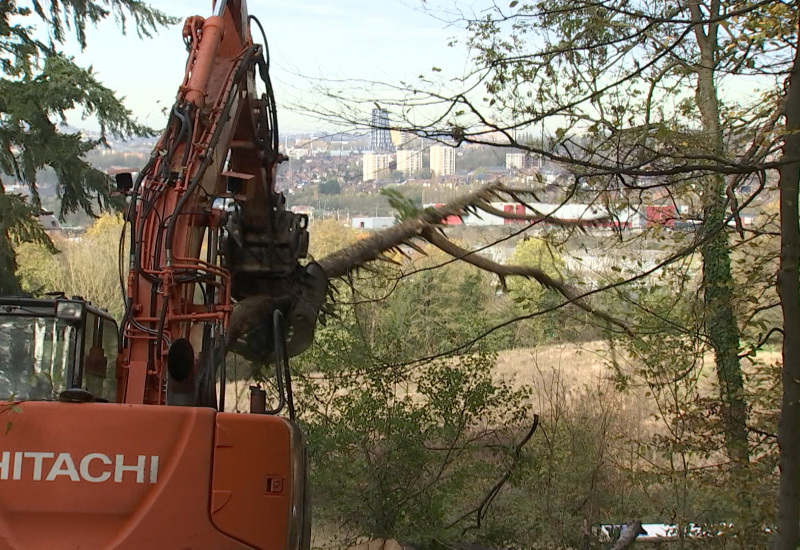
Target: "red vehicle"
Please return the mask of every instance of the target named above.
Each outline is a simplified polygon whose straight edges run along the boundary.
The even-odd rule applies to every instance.
[[[302,433],[294,422],[287,358],[309,345],[328,282],[316,263],[301,264],[307,248],[307,217],[286,211],[284,198],[273,186],[279,161],[277,120],[264,47],[253,40],[244,0],[218,0],[211,18],[189,17],[182,32],[190,53],[186,73],[166,128],[149,162],[135,181],[129,173],[117,174],[118,188],[129,197],[126,238],[130,252],[124,315],[120,332],[108,314],[79,298],[0,298],[0,420],[8,432],[0,437],[0,550],[21,549],[303,549],[309,547],[309,512],[307,504],[305,450]],[[269,411],[263,390],[253,390],[250,415],[224,412],[225,356],[230,348],[242,344],[274,362],[279,391],[278,404]],[[272,306],[248,342],[231,342],[229,322],[236,302],[255,295],[271,297]],[[286,408],[289,418],[276,413]]]

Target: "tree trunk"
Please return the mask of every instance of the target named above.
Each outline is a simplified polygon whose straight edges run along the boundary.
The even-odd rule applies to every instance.
[[[17,295],[21,293],[19,282],[15,274],[17,266],[15,254],[8,225],[11,220],[4,219],[0,219],[0,296],[5,295]],[[0,181],[0,211],[2,211],[4,205],[2,196],[5,192],[2,181]]]
[[[782,307],[784,335],[782,352],[783,366],[782,374],[783,394],[778,430],[780,479],[778,499],[778,527],[773,549],[778,550],[795,550],[800,542],[798,527],[800,520],[800,293],[800,228],[798,224],[798,182],[800,178],[800,162],[781,164],[779,172],[781,243],[780,267],[777,282],[777,288]],[[800,48],[797,47],[785,105],[786,127],[782,160],[796,159],[800,154]]]
[[[701,249],[703,265],[704,316],[710,342],[714,351],[723,417],[726,447],[730,460],[737,466],[747,465],[749,458],[743,378],[739,356],[740,333],[733,309],[733,291],[734,283],[731,271],[729,240],[725,227],[726,210],[725,179],[722,174],[712,174],[704,183],[702,194],[704,214],[700,236],[704,240]],[[695,35],[700,52],[700,63],[694,68],[697,76],[696,102],[701,115],[704,141],[711,144],[708,152],[720,157],[724,155],[724,148],[715,78],[718,45],[717,37],[718,23],[699,23],[705,19],[696,0],[689,0],[689,6],[693,20],[697,21]],[[710,7],[712,16],[719,16],[720,3],[713,0]]]
[[[0,296],[5,295],[17,295],[21,293],[21,289],[18,281],[15,275],[16,268],[15,255],[9,234],[7,229],[0,225]]]
[[[704,215],[702,237],[707,239],[702,246],[705,322],[712,347],[714,352],[721,404],[726,448],[730,460],[739,468],[749,462],[746,403],[744,395],[744,385],[739,356],[740,334],[733,308],[733,284],[728,236],[724,228],[725,218],[725,204],[724,200],[725,182],[721,174],[709,177],[708,187],[704,191]]]

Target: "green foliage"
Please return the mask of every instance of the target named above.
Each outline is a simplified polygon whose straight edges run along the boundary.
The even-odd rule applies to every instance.
[[[324,182],[319,185],[319,193],[326,195],[338,195],[341,190],[341,186],[339,182],[335,179],[331,179]]]
[[[410,260],[398,253],[391,259],[405,265],[375,269],[375,273],[361,273],[350,286],[334,281],[337,321],[329,327],[318,328],[316,341],[300,361],[312,368],[335,361],[325,354],[336,351],[338,364],[347,364],[353,368],[371,361],[395,363],[451,353],[454,348],[472,351],[492,352],[505,346],[509,338],[509,330],[499,330],[486,337],[482,335],[508,317],[507,306],[504,299],[496,295],[494,282],[490,276],[463,264],[455,263],[438,267],[447,257],[431,250],[431,255]],[[339,227],[332,235],[331,246],[335,249],[342,245],[338,239],[353,238],[357,231]],[[330,329],[341,335],[332,350],[326,349],[331,337]],[[329,241],[324,238],[315,245],[317,251]],[[333,221],[330,228],[338,227]]]
[[[396,216],[399,221],[403,221],[417,216],[422,212],[414,201],[393,188],[384,188],[380,190],[380,194],[386,197],[389,204],[396,212]]]
[[[80,45],[86,47],[86,25],[98,23],[112,15],[124,32],[130,18],[139,36],[147,36],[162,26],[173,23],[173,19],[137,0],[107,0],[88,2],[81,0],[53,0],[46,5],[36,1],[21,5],[16,2],[0,2],[0,65],[4,71],[0,83],[0,188],[11,182],[26,186],[30,196],[26,208],[3,206],[4,212],[14,216],[2,218],[0,231],[0,292],[19,292],[14,280],[13,240],[49,244],[46,234],[31,229],[41,208],[37,182],[37,173],[48,167],[56,174],[61,216],[79,210],[95,216],[95,202],[102,212],[117,206],[111,198],[108,178],[82,159],[88,152],[105,143],[106,135],[128,136],[152,134],[151,130],[137,123],[115,94],[96,79],[91,68],[82,68],[57,48],[67,39],[66,29],[72,29]],[[100,125],[101,138],[88,139],[79,133],[68,133],[57,125],[66,122],[66,113],[72,110],[80,110],[85,117],[93,116]],[[48,29],[49,43],[41,42],[34,33],[35,26],[42,24]]]
[[[38,242],[51,253],[56,252],[39,222],[37,209],[29,203],[20,194],[5,194],[0,184],[0,294],[18,294],[20,290],[19,282],[14,275],[17,265],[14,247],[25,242]]]
[[[508,263],[515,265],[538,267],[554,279],[564,279],[565,263],[559,252],[544,239],[524,237],[516,246]],[[519,316],[542,310],[560,303],[563,298],[556,290],[546,288],[534,280],[520,277],[509,277],[506,282],[507,292],[514,304],[513,312]],[[559,328],[563,328],[561,312],[550,315],[537,317],[518,323],[515,327],[515,346],[532,346],[554,338]]]
[[[364,288],[358,311],[366,340],[378,350],[392,350],[386,357],[393,361],[409,360],[438,354],[469,343],[468,349],[496,350],[502,348],[509,337],[508,330],[497,331],[483,338],[485,332],[509,317],[505,301],[496,295],[494,278],[461,262],[442,265],[449,258],[431,249],[428,258],[418,258],[408,266],[409,274],[403,276],[393,272],[387,277],[377,277],[369,283],[376,286],[374,292]],[[380,302],[365,301],[383,297]],[[397,260],[403,260],[398,254]]]
[[[340,369],[304,387],[302,419],[308,435],[317,518],[339,522],[356,535],[391,536],[423,545],[458,540],[464,506],[480,501],[508,462],[516,439],[529,420],[528,388],[514,388],[506,382],[494,380],[491,374],[494,356],[481,353],[426,364],[416,371],[375,367],[360,375],[348,368]]]

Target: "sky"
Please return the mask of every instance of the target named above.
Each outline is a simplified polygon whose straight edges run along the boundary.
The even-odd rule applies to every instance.
[[[463,31],[423,12],[421,0],[305,0],[299,3],[280,0],[248,0],[248,12],[260,19],[266,31],[272,62],[271,75],[278,105],[282,132],[325,130],[320,122],[302,116],[287,109],[291,104],[318,101],[312,90],[314,80],[360,79],[393,82],[416,79],[423,74],[432,74],[432,67],[443,69],[441,74],[460,75],[467,70],[467,51],[463,45],[446,46],[452,37],[463,37]],[[172,105],[184,72],[186,54],[181,35],[182,21],[189,15],[210,16],[212,9],[212,0],[151,0],[151,4],[171,15],[180,17],[181,23],[162,30],[152,39],[139,39],[132,31],[123,36],[112,19],[88,31],[88,48],[83,52],[72,42],[64,48],[83,66],[92,66],[102,82],[126,98],[126,104],[142,122],[160,130],[166,119],[162,111]],[[69,120],[73,125],[92,129],[93,121]],[[469,7],[476,2],[460,0],[458,4]],[[260,42],[260,35],[254,30],[255,39]]]

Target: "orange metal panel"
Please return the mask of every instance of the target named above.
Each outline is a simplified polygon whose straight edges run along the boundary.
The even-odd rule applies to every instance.
[[[294,485],[292,453],[293,446],[291,425],[283,418],[273,416],[220,413],[217,417],[217,432],[212,487],[213,493],[211,513],[213,523],[222,532],[233,534],[247,543],[259,548],[274,550],[287,548],[293,503],[292,496],[299,488]]]
[[[250,547],[223,534],[212,526],[209,515],[211,463],[216,413],[210,409],[111,404],[85,404],[38,402],[24,402],[19,405],[23,413],[3,413],[3,419],[14,423],[7,436],[0,435],[0,550],[31,550],[120,549],[131,550],[170,548],[182,550],[243,549]]]

